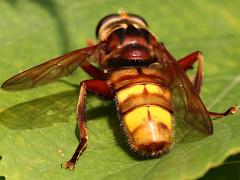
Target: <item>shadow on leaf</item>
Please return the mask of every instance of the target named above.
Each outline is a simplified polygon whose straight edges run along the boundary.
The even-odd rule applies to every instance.
[[[144,160],[138,154],[130,150],[130,147],[128,146],[127,139],[124,134],[123,129],[120,124],[122,124],[121,123],[117,114],[118,114],[113,101],[110,101],[104,104],[105,105],[95,107],[87,110],[86,112],[87,116],[87,122],[93,120],[98,120],[96,119],[100,117],[104,117],[107,119],[109,127],[113,133],[113,134],[115,138],[115,144],[125,151],[128,155],[136,160]],[[79,129],[77,125],[76,124],[75,133],[75,134],[79,141],[80,141],[79,136]],[[89,95],[87,99],[88,102],[91,102],[94,95],[93,96]],[[97,129],[96,132],[97,134]]]
[[[223,164],[217,167],[211,169],[201,178],[198,180],[208,180],[217,179],[221,180],[228,179],[240,179],[240,153],[238,153],[238,154],[230,156]]]
[[[22,103],[5,110],[0,113],[0,124],[1,124],[10,129],[15,129],[19,130],[26,129],[40,128],[47,127],[59,122],[68,122],[71,116],[75,111],[77,102],[78,90],[70,90],[72,91],[63,92],[56,94],[40,98],[27,102]]]
[[[1,124],[10,129],[17,130],[33,129],[38,128],[42,128],[51,126],[56,123],[65,123],[71,121],[76,122],[76,126],[75,135],[79,141],[79,131],[78,126],[76,120],[76,108],[78,97],[78,90],[73,90],[69,91],[63,92],[56,94],[47,96],[26,102],[19,104],[0,112],[0,124]],[[127,144],[123,131],[120,126],[120,122],[117,116],[117,112],[113,103],[107,103],[102,106],[94,107],[86,111],[87,117],[87,121],[94,120],[99,118],[105,116],[109,123],[109,127],[112,131],[116,139],[115,143],[119,146],[128,154],[135,159],[141,160],[136,153],[132,152]],[[88,102],[94,102],[95,95],[89,95],[87,99]]]

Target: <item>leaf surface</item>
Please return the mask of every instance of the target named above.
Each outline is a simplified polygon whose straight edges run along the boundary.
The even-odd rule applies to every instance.
[[[0,178],[13,179],[149,179],[195,179],[201,176],[211,168],[220,165],[229,156],[240,152],[240,113],[225,118],[214,120],[214,134],[202,140],[183,144],[175,144],[171,151],[160,158],[149,160],[142,160],[128,148],[118,120],[114,104],[94,96],[88,96],[87,111],[89,141],[87,149],[78,162],[73,173],[62,169],[60,165],[70,158],[78,143],[78,134],[75,111],[78,97],[78,85],[82,80],[90,78],[79,69],[70,78],[66,78],[59,82],[32,90],[12,93],[0,90],[0,157]],[[0,18],[0,64],[0,83],[20,71],[81,47],[85,47],[87,38],[93,38],[96,25],[100,18],[110,13],[115,13],[121,8],[144,17],[148,21],[151,31],[155,33],[159,40],[164,42],[169,50],[176,58],[180,58],[196,50],[202,50],[205,60],[205,77],[201,96],[206,106],[212,111],[224,111],[230,106],[240,102],[240,73],[239,69],[240,45],[240,24],[239,3],[225,0],[204,1],[161,1],[157,0],[139,1],[135,0],[131,1],[96,0],[86,1],[71,0],[67,1],[57,0],[40,1],[34,0],[21,1],[17,0],[5,0],[0,2],[1,13]]]

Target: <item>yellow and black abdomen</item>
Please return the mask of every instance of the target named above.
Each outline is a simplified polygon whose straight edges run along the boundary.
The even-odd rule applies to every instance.
[[[121,117],[122,124],[127,135],[130,146],[136,151],[145,156],[155,156],[160,154],[164,152],[169,149],[172,143],[172,118],[171,114],[172,110],[170,98],[171,98],[171,94],[169,90],[163,83],[164,80],[160,77],[162,75],[155,76],[154,72],[151,72],[151,70],[142,68],[140,70],[133,68],[131,69],[124,69],[113,73],[110,79],[111,79],[113,84],[113,88],[115,89],[117,106]]]

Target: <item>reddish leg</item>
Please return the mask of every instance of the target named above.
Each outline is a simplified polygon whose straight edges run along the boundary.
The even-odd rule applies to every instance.
[[[215,118],[219,118],[227,116],[231,114],[233,114],[237,112],[238,110],[239,105],[235,105],[233,106],[228,109],[223,113],[219,113],[207,111],[209,112],[207,113],[211,116],[209,117]]]
[[[102,74],[100,70],[94,66],[90,64],[83,66],[81,66],[82,69],[92,77],[95,79],[103,79]]]
[[[83,70],[87,73],[92,77],[95,79],[103,79],[102,74],[100,70],[94,66],[90,64],[83,66],[81,66]],[[90,47],[95,45],[94,41],[92,39],[88,39],[87,42],[87,46]]]
[[[65,164],[65,168],[68,169],[74,169],[74,166],[76,162],[81,154],[85,149],[87,145],[87,139],[88,139],[86,126],[85,125],[85,99],[87,91],[93,92],[99,95],[109,98],[113,98],[113,96],[109,87],[106,83],[105,81],[99,80],[85,80],[87,81],[83,81],[80,86],[80,90],[79,99],[77,107],[77,116],[78,124],[80,132],[80,142],[73,155],[71,159]]]
[[[202,83],[203,75],[203,57],[201,52],[199,51],[197,51],[179,60],[178,63],[183,69],[185,71],[192,68],[192,66],[197,60],[198,62],[198,68],[196,78],[194,83],[194,87],[198,93],[199,95]],[[230,115],[236,113],[238,110],[238,105],[234,105],[236,106],[233,106],[228,109],[223,113],[209,112],[208,110],[208,114],[213,118],[218,118]]]
[[[199,51],[197,51],[179,60],[178,63],[182,68],[185,71],[192,68],[192,65],[197,61],[198,61],[198,65],[196,79],[195,77],[194,87],[198,94],[200,94],[201,86],[202,86],[203,76],[203,57],[201,52]]]
[[[96,45],[95,44],[93,39],[88,39],[87,41],[87,45],[88,47]]]
[[[202,84],[203,72],[203,59],[202,55],[200,51],[197,51],[179,60],[178,63],[182,68],[185,71],[192,68],[192,66],[197,60],[198,62],[198,68],[196,77],[195,81],[194,86],[197,92],[200,93],[200,89]],[[238,110],[238,105],[234,105],[236,106],[232,106],[223,113],[210,112],[208,111],[209,116],[213,118],[218,118],[230,115],[236,113]],[[167,53],[170,58],[172,58],[171,54],[169,53],[163,44],[161,44],[161,46],[166,53]]]

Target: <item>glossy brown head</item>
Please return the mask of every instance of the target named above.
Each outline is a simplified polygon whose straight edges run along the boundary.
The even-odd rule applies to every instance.
[[[107,52],[115,52],[115,56],[108,59],[105,59],[103,63],[105,67],[110,67],[129,66],[148,65],[152,60],[152,52],[153,44],[157,42],[155,36],[148,30],[148,26],[146,21],[141,17],[137,15],[133,14],[128,14],[122,10],[119,14],[115,14],[109,15],[105,17],[99,22],[96,30],[96,34],[99,40],[107,42]]]

